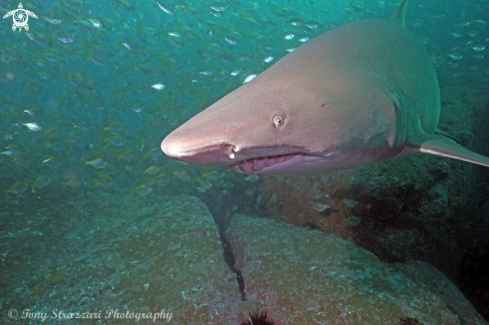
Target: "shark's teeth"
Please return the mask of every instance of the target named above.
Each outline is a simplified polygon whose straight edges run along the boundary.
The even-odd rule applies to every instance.
[[[270,156],[272,157],[266,157],[265,161],[266,163],[266,167],[270,167],[275,164],[275,158],[276,160],[275,156]]]
[[[274,165],[279,164],[291,159],[300,154],[293,153],[295,154],[290,154],[274,156],[258,157],[245,160],[228,166],[227,169],[237,172],[247,174],[252,174],[257,172],[261,172],[265,167],[271,167]]]
[[[264,167],[266,167],[267,157],[265,157],[261,159],[253,159],[253,168],[255,171],[259,171],[263,170]]]

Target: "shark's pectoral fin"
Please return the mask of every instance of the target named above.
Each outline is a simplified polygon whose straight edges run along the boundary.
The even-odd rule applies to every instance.
[[[471,151],[461,146],[452,140],[442,135],[436,134],[421,134],[421,133],[414,136],[409,136],[408,146],[419,152],[451,158],[489,167],[489,158]]]

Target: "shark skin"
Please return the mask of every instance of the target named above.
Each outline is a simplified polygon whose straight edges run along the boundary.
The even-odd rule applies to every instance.
[[[160,146],[168,157],[196,165],[223,166],[240,173],[284,173],[317,170],[329,171],[354,168],[382,162],[413,153],[425,153],[457,159],[489,167],[489,158],[467,150],[437,130],[440,113],[440,95],[438,82],[431,59],[419,40],[405,28],[407,0],[403,0],[390,20],[366,20],[349,23],[328,31],[297,48],[254,79],[235,90],[189,120],[167,136]]]

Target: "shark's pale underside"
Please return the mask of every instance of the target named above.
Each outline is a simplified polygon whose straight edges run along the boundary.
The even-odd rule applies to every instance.
[[[440,113],[440,91],[431,58],[419,40],[405,28],[407,0],[403,0],[390,20],[365,20],[349,23],[324,33],[294,50],[253,80],[235,90],[192,118],[167,136],[160,146],[168,156],[181,161],[199,165],[227,166],[231,170],[244,173],[267,173],[301,171],[314,169],[327,170],[347,169],[385,161],[409,154],[420,152],[457,159],[489,167],[489,158],[470,151],[448,138],[437,129]]]

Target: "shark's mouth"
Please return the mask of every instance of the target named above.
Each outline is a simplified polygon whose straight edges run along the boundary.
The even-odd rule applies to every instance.
[[[246,174],[251,174],[263,171],[264,168],[271,167],[275,165],[283,163],[295,157],[299,156],[303,157],[305,155],[301,153],[292,153],[294,154],[289,154],[274,156],[258,157],[247,159],[231,165],[227,166],[227,169],[233,171]]]

